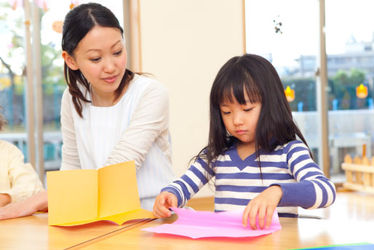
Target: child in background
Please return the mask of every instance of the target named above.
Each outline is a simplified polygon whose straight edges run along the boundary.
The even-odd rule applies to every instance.
[[[21,151],[17,147],[6,141],[0,140],[0,207],[3,207],[10,203],[13,203],[21,201],[43,190],[43,187],[37,175],[30,163],[24,163],[24,157]],[[3,116],[0,113],[0,129],[1,131],[6,122]]]
[[[297,217],[297,205],[306,208],[318,208],[330,206],[335,200],[335,188],[333,183],[325,177],[319,167],[313,160],[305,139],[293,120],[290,107],[286,99],[281,81],[274,67],[265,59],[256,55],[247,54],[242,56],[230,59],[219,71],[214,81],[210,95],[210,128],[208,144],[196,157],[195,161],[184,175],[163,189],[156,199],[153,210],[155,217],[167,217],[171,215],[170,207],[181,207],[211,179],[215,177],[215,211],[223,211],[243,208],[243,225],[256,229],[256,217],[258,216],[260,229],[270,226],[273,213],[276,209],[279,216]]]

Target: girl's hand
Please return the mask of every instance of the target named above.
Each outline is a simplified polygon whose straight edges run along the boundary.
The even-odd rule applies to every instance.
[[[258,217],[259,225],[262,230],[265,226],[267,228],[271,225],[272,219],[273,214],[282,196],[282,190],[280,186],[271,186],[263,191],[256,197],[249,202],[245,209],[243,213],[242,222],[244,227],[246,227],[249,219],[249,224],[252,229],[257,229],[256,222],[256,217]],[[264,224],[266,220],[266,225]]]
[[[153,208],[153,213],[156,217],[160,218],[169,217],[171,216],[171,211],[168,209],[171,207],[176,207],[178,206],[178,202],[177,198],[174,194],[167,192],[161,192],[156,198]]]

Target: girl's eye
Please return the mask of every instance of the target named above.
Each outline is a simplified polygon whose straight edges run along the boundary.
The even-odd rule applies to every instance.
[[[98,58],[93,58],[89,60],[93,62],[98,62],[101,58],[99,56]]]
[[[248,112],[254,109],[252,108],[246,108],[248,109],[243,109],[243,111]]]
[[[118,51],[113,54],[117,56],[122,54],[122,49]]]

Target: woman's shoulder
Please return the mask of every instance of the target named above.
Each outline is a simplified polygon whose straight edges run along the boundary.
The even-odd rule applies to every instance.
[[[143,101],[148,100],[147,103],[152,103],[157,104],[160,108],[164,108],[168,106],[169,98],[169,94],[167,89],[162,83],[155,79],[147,76],[139,75],[135,75],[134,78],[130,84],[128,91],[128,95],[135,97],[137,97],[133,99],[142,99]]]
[[[140,88],[148,91],[152,91],[167,92],[167,90],[165,86],[159,81],[156,79],[149,76],[135,74],[134,79],[133,79],[131,84],[136,88]]]
[[[62,103],[71,102],[72,102],[72,96],[70,92],[69,93],[69,89],[70,88],[66,87],[63,93],[61,100]]]

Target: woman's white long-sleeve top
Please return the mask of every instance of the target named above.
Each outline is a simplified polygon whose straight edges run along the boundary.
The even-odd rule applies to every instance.
[[[107,165],[134,160],[137,168],[137,175],[138,189],[143,208],[151,209],[155,198],[162,188],[173,179],[171,164],[171,146],[169,132],[169,103],[167,89],[157,81],[147,77],[136,75],[130,83],[126,92],[115,105],[108,107],[98,107],[88,103],[83,103],[83,119],[79,116],[74,107],[71,95],[67,89],[63,94],[61,106],[61,126],[63,141],[61,170],[76,169],[97,169]],[[86,90],[85,94],[87,99],[92,100],[90,95]]]

